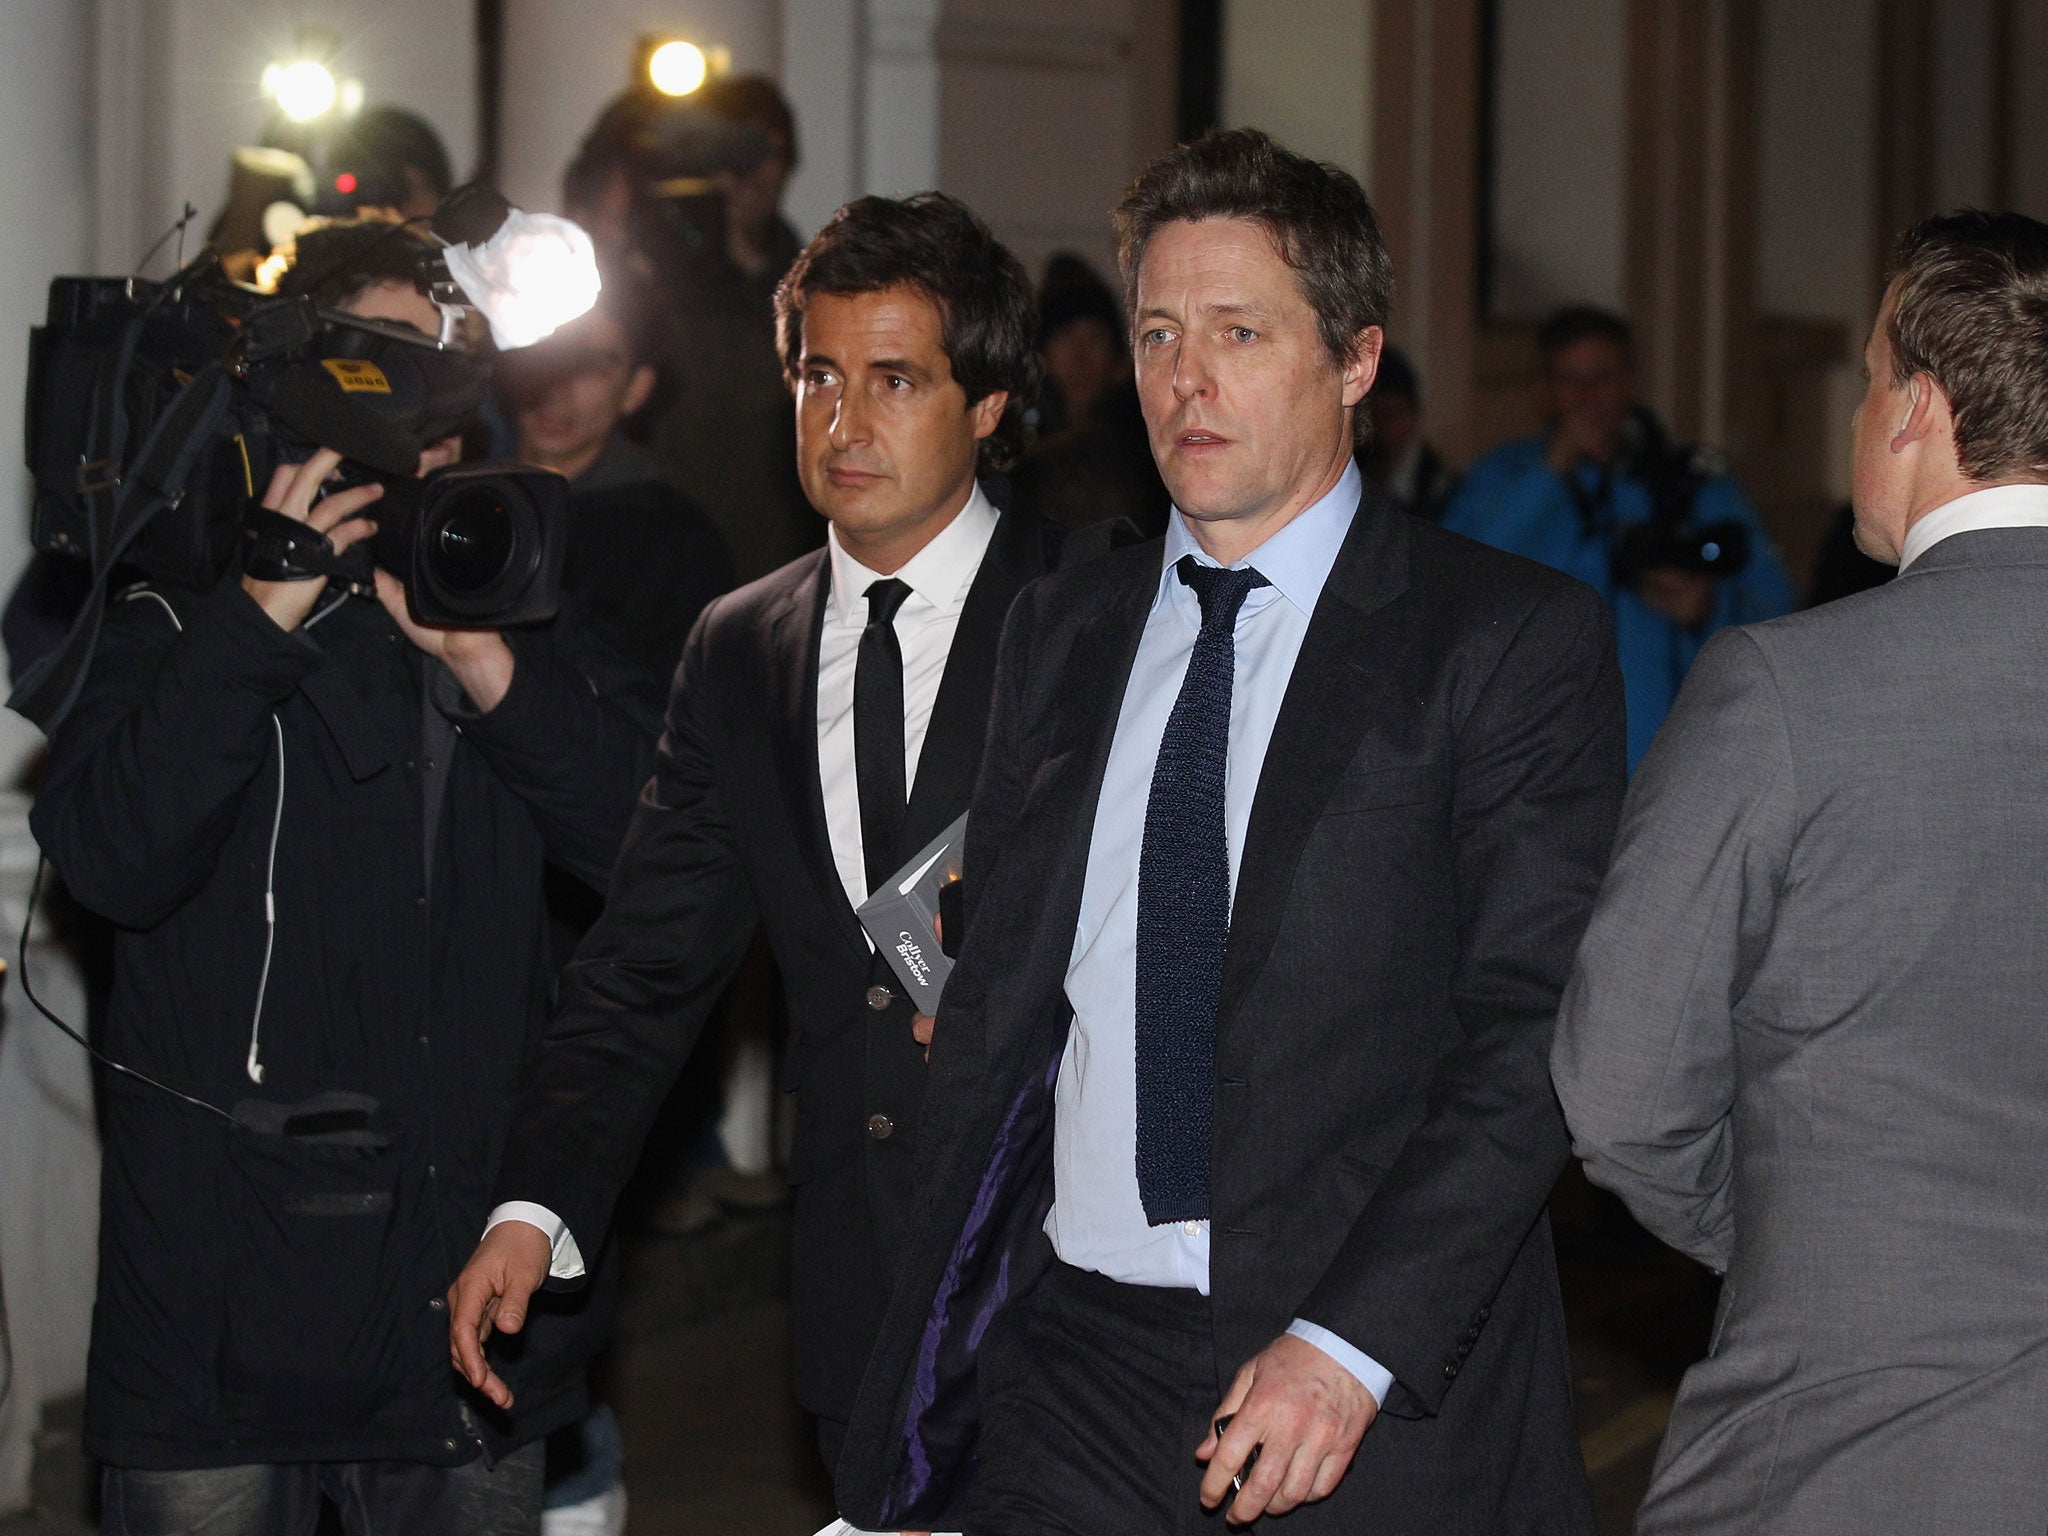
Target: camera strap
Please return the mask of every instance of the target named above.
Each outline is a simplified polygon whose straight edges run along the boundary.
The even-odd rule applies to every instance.
[[[253,503],[245,511],[242,526],[242,569],[250,578],[266,581],[291,582],[334,578],[353,584],[367,577],[363,561],[336,552],[328,535],[310,524]]]

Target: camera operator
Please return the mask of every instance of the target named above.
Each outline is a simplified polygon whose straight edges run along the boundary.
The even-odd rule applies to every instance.
[[[761,76],[716,79],[681,103],[632,91],[606,107],[564,175],[564,208],[605,247],[626,250],[626,259],[672,297],[676,324],[664,365],[664,389],[649,407],[647,450],[671,479],[711,516],[727,542],[739,581],[751,581],[820,545],[822,528],[796,476],[794,435],[775,337],[774,293],[802,244],[778,208],[799,153],[795,115],[775,84]]]
[[[550,1313],[513,1368],[528,1378],[516,1415],[495,1412],[449,1371],[442,1294],[483,1219],[528,1047],[546,1015],[543,861],[602,885],[648,765],[655,716],[637,671],[563,620],[507,633],[430,629],[409,618],[403,586],[379,569],[374,602],[321,579],[278,582],[231,574],[211,591],[133,588],[111,607],[86,687],[58,732],[32,826],[74,895],[118,926],[104,1050],[163,1086],[107,1075],[101,1269],[88,1377],[86,1448],[103,1464],[106,1529],[126,1535],[311,1533],[328,1498],[350,1532],[538,1532],[544,1433],[582,1412],[582,1363],[596,1342],[587,1310]],[[435,331],[441,316],[414,279],[420,245],[389,224],[341,224],[304,235],[283,286],[343,312]],[[262,505],[324,531],[339,550],[369,535],[381,487],[328,488],[341,456],[324,449],[272,478]],[[425,449],[420,473],[458,456],[452,437]]]
[[[681,658],[687,635],[701,609],[734,586],[731,557],[717,528],[693,500],[663,478],[654,461],[626,437],[622,427],[653,395],[669,329],[667,309],[649,283],[621,262],[604,268],[603,287],[593,308],[540,343],[508,354],[499,365],[499,398],[515,430],[517,459],[557,470],[571,480],[570,529],[563,583],[593,617],[608,624],[620,647],[666,688]]]
[[[1568,572],[1605,593],[1613,610],[1627,703],[1629,766],[1634,769],[1670,709],[1685,674],[1706,638],[1719,628],[1779,616],[1796,605],[1789,578],[1741,490],[1709,453],[1673,446],[1638,397],[1630,327],[1618,315],[1576,306],[1551,315],[1538,332],[1540,389],[1548,425],[1545,435],[1501,446],[1472,467],[1444,514],[1444,527]]]

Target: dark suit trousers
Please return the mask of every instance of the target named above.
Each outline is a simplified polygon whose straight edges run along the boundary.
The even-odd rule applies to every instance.
[[[1222,1515],[1202,1510],[1197,1493],[1204,1469],[1194,1456],[1219,1400],[1209,1299],[1193,1291],[1125,1285],[1058,1263],[1035,1290],[996,1319],[983,1343],[978,1373],[983,1412],[978,1467],[965,1521],[966,1536],[1162,1536],[1225,1531]]]

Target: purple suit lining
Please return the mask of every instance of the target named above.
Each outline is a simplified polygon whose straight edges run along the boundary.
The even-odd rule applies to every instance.
[[[891,1481],[884,1517],[891,1528],[924,1524],[944,1509],[971,1460],[979,1407],[974,1366],[981,1341],[999,1309],[1042,1275],[1050,1252],[1042,1230],[1053,1192],[1050,1171],[1053,1092],[1065,1042],[1042,1071],[1023,1085],[1003,1118],[961,1231],[950,1253],[923,1329],[903,1425],[901,1457]]]

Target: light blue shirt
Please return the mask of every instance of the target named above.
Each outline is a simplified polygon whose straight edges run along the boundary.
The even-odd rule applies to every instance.
[[[1148,1225],[1136,1178],[1135,1012],[1138,874],[1147,802],[1159,747],[1201,626],[1200,602],[1174,569],[1187,554],[1212,567],[1176,509],[1166,535],[1161,576],[1125,691],[1098,804],[1066,988],[1075,1015],[1056,1084],[1055,1197],[1045,1228],[1061,1261],[1124,1283],[1209,1291],[1210,1232],[1207,1220]],[[1252,590],[1238,613],[1225,799],[1229,876],[1234,891],[1253,800],[1273,729],[1313,612],[1358,505],[1362,484],[1356,466],[1348,466],[1335,487],[1236,565],[1254,567],[1271,585]],[[1298,1319],[1289,1329],[1342,1362],[1381,1401],[1392,1382],[1392,1373],[1326,1329]]]

